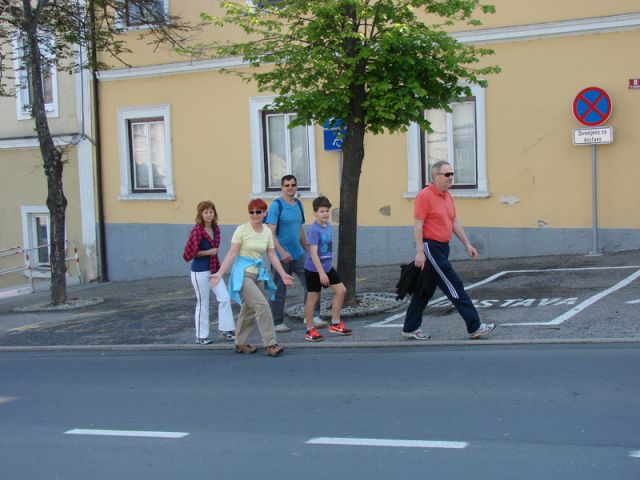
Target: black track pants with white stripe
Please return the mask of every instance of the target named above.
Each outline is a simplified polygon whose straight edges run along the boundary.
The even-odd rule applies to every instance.
[[[471,300],[466,292],[462,281],[454,270],[448,258],[450,249],[449,244],[425,239],[423,246],[427,260],[433,266],[428,294],[424,297],[420,295],[413,295],[408,308],[403,328],[403,332],[413,332],[422,325],[422,314],[432,296],[437,285],[452,303],[465,322],[468,334],[474,332],[480,327],[480,321],[478,313]]]

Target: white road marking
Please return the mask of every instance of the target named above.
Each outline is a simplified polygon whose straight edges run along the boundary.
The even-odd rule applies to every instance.
[[[630,304],[640,304],[640,299],[636,300],[628,301],[625,303]]]
[[[327,437],[317,437],[309,440],[305,443],[312,444],[333,445],[369,446],[382,447],[422,448],[435,448],[458,449],[467,448],[468,442],[439,441],[419,440],[385,439],[359,438]]]
[[[588,267],[568,268],[521,270],[511,270],[499,272],[476,283],[465,287],[467,291],[479,286],[483,285],[503,276],[512,273],[530,273],[553,272],[581,271],[594,270],[638,269],[640,265],[628,265],[630,266],[606,267]],[[367,327],[380,328],[401,328],[404,324],[395,324],[389,323],[406,316],[406,311],[386,318],[382,321],[367,325]],[[548,325],[555,325],[554,323],[546,322],[534,323],[501,323],[500,326],[515,326]],[[446,296],[442,296],[434,300],[430,300],[430,304],[433,305],[444,300],[448,300]],[[581,304],[568,312],[569,313],[583,305]],[[639,300],[626,303],[640,303]],[[552,322],[556,321],[563,316],[555,318]],[[599,297],[596,301],[603,297]]]
[[[7,403],[17,400],[18,397],[2,396],[0,396],[0,404]]]
[[[637,451],[631,451],[629,454],[630,457],[639,458],[640,458],[640,450],[635,450]]]
[[[504,323],[500,326],[534,326],[557,325],[561,324],[579,313],[586,308],[612,293],[628,285],[638,278],[640,278],[640,269],[613,286],[597,294],[590,297],[570,310],[559,316],[549,322],[536,322],[514,323]]]
[[[138,437],[163,438],[173,438],[173,439],[186,437],[189,434],[185,432],[171,432],[149,431],[110,430],[95,429],[74,429],[64,432],[65,434],[84,435],[111,436]]]

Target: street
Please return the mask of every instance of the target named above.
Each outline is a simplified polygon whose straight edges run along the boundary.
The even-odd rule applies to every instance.
[[[0,462],[3,479],[178,479],[319,478],[476,479],[637,479],[640,468],[639,349],[634,345],[565,345],[501,346],[480,344],[466,347],[436,346],[427,348],[341,349],[289,349],[281,359],[266,358],[262,350],[255,355],[236,355],[229,351],[0,353]]]

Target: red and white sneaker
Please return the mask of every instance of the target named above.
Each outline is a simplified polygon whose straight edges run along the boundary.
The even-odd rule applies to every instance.
[[[341,321],[337,324],[333,324],[333,322],[329,327],[329,332],[334,333],[340,335],[347,336],[352,334],[352,330],[346,328],[346,327],[343,321]]]
[[[316,342],[324,340],[324,336],[320,335],[317,330],[316,328],[313,328],[307,332],[305,336],[305,340],[313,342]]]

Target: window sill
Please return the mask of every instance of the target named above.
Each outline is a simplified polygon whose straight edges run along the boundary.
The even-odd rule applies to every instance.
[[[451,189],[449,191],[454,198],[489,198],[491,194],[487,191],[473,190],[459,190]],[[414,199],[419,192],[405,192],[403,195],[404,198],[409,199]]]
[[[173,201],[177,198],[172,194],[154,193],[147,193],[149,194],[141,193],[137,193],[135,194],[119,195],[117,200],[128,201]]]

